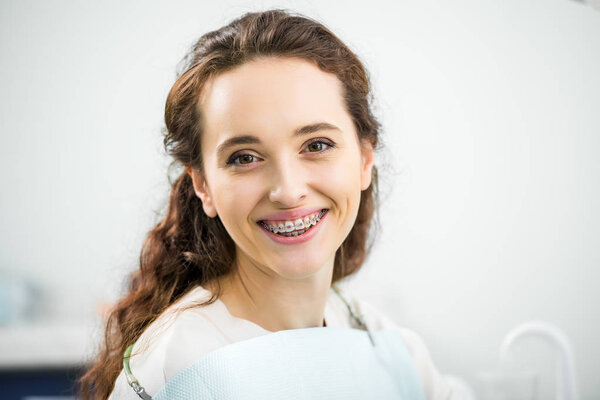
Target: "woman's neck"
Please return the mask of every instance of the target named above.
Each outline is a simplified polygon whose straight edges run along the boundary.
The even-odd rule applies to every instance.
[[[331,265],[327,265],[311,276],[301,279],[286,279],[272,274],[268,274],[254,266],[239,264],[230,275],[220,280],[222,291],[220,298],[233,316],[249,320],[269,331],[274,332],[282,330],[324,326],[324,311],[331,283],[333,268],[333,259]]]

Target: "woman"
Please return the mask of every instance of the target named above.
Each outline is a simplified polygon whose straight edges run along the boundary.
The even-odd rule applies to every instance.
[[[315,355],[335,364],[350,355],[360,361],[359,348],[372,363],[374,352],[366,346],[365,331],[374,347],[380,337],[372,334],[386,329],[399,335],[396,344],[408,350],[401,377],[404,393],[417,393],[414,398],[447,399],[451,392],[433,364],[420,338],[409,330],[398,327],[367,304],[338,291],[334,284],[359,270],[368,252],[367,237],[376,205],[377,173],[373,163],[380,125],[371,113],[368,75],[358,58],[329,30],[316,21],[283,9],[247,14],[220,29],[203,35],[184,59],[184,67],[168,95],[165,112],[166,130],[164,142],[167,151],[185,168],[173,184],[166,217],[149,233],[140,257],[140,269],[133,274],[128,294],[114,307],[108,319],[104,345],[96,361],[80,381],[84,398],[138,399],[150,396],[169,397],[166,388],[201,361],[233,354],[236,360],[219,358],[215,362],[232,370],[242,367],[244,357],[257,361],[256,369],[213,377],[215,366],[196,370],[201,379],[217,379],[200,386],[212,395],[224,388],[232,391],[220,398],[261,396],[269,398],[296,393],[304,399],[316,376],[305,377],[301,365],[318,343],[331,343]],[[380,361],[352,376],[350,372],[326,377],[329,383],[339,378],[346,386],[367,378],[382,366]],[[264,377],[289,376],[288,367],[299,374],[291,387],[257,383]],[[276,367],[297,357],[289,344],[306,341],[307,357]],[[280,358],[267,362],[276,348],[281,348]],[[242,385],[245,376],[251,376],[254,384]],[[346,349],[345,345],[353,347],[333,356],[335,349]]]

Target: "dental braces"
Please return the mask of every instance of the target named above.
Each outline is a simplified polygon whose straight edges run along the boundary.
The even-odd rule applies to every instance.
[[[314,225],[312,223],[307,229],[306,227],[299,231],[297,230],[293,230],[289,232],[281,231],[286,229],[285,224],[273,225],[267,224],[261,220],[260,223],[266,230],[276,234],[280,234],[286,236],[291,236],[289,235],[296,236],[302,234],[316,226],[316,222]],[[322,209],[315,219],[318,224],[321,218],[325,215],[328,209]],[[300,218],[304,222],[304,218]],[[295,225],[293,229],[296,229]],[[291,220],[290,222],[294,223]]]

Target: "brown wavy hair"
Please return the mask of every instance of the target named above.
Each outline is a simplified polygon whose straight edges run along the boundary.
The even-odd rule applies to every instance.
[[[200,37],[180,63],[176,80],[167,97],[165,109],[164,148],[174,159],[171,166],[188,166],[203,171],[199,139],[203,130],[197,105],[203,85],[216,75],[258,58],[273,57],[294,57],[313,63],[323,71],[335,74],[343,85],[343,99],[360,139],[369,141],[374,149],[378,149],[380,124],[372,113],[372,97],[368,73],[357,56],[335,35],[321,23],[300,14],[284,9],[273,9],[262,12],[249,12],[217,30],[209,32]],[[117,377],[121,370],[123,353],[162,312],[195,286],[216,282],[216,287],[211,298],[203,304],[211,304],[222,294],[217,278],[226,275],[232,270],[235,257],[234,243],[218,217],[209,219],[203,211],[201,201],[195,194],[190,176],[183,170],[171,184],[171,191],[165,216],[148,234],[143,245],[139,261],[140,267],[129,276],[128,292],[113,306],[107,316],[103,341],[95,357],[78,381],[79,397],[86,399],[106,399],[112,391]],[[372,184],[361,193],[359,209],[353,228],[336,253],[332,283],[359,271],[372,245],[375,231],[374,217],[378,201],[377,168],[372,168]]]

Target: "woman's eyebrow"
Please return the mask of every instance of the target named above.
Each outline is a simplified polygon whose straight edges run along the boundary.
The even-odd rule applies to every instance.
[[[235,136],[225,140],[217,148],[217,157],[221,157],[223,153],[225,153],[228,148],[237,145],[262,143],[258,137],[250,135],[242,135],[240,136]],[[302,136],[323,130],[336,130],[341,131],[341,129],[334,125],[326,122],[317,122],[297,128],[294,132],[292,136]]]

